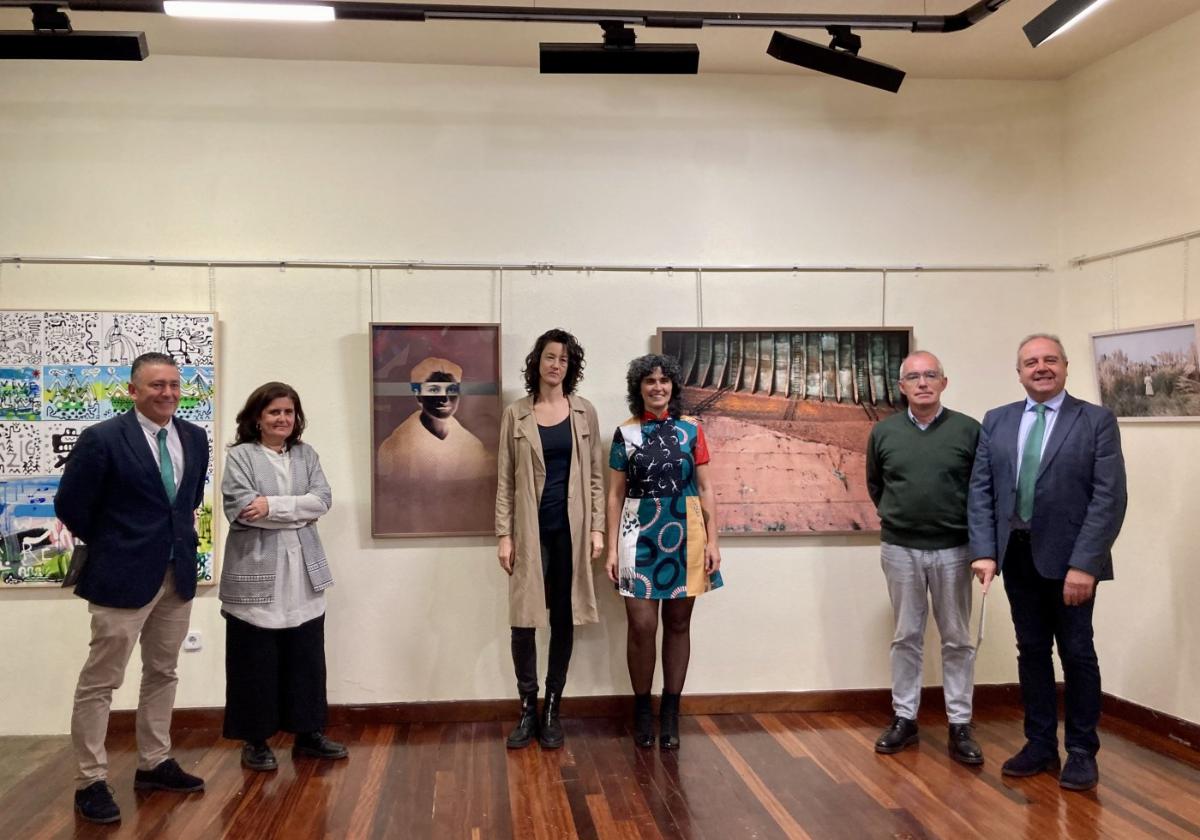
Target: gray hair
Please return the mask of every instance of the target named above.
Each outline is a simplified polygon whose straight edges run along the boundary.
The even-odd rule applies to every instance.
[[[1020,352],[1026,344],[1034,340],[1041,339],[1052,341],[1058,346],[1063,363],[1067,363],[1069,360],[1061,339],[1057,335],[1049,333],[1034,333],[1028,335],[1022,339],[1018,346],[1017,363],[1018,369],[1020,365]]]
[[[900,378],[904,378],[905,368],[910,359],[919,356],[926,356],[932,359],[936,363],[938,374],[944,377],[944,369],[940,360],[936,355],[929,351],[925,350],[916,350],[905,356],[901,363],[900,370]]]

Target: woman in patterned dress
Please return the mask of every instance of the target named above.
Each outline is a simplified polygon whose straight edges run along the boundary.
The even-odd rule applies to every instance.
[[[708,472],[709,452],[697,418],[680,415],[680,368],[675,358],[652,354],[632,360],[627,373],[628,403],[633,415],[617,428],[611,451],[607,517],[608,531],[607,573],[625,599],[628,622],[627,660],[635,698],[634,741],[644,748],[654,744],[650,691],[656,663],[656,640],[660,602],[664,629],[662,648],[664,683],[660,707],[660,748],[677,750],[679,704],[690,654],[690,620],[696,596],[722,585],[714,492]]]

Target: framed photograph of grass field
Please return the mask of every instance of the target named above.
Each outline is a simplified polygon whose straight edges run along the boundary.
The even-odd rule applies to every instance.
[[[1108,408],[1122,421],[1200,421],[1200,361],[1197,342],[1200,320],[1172,323],[1095,333],[1091,334],[1094,367],[1101,404]]]

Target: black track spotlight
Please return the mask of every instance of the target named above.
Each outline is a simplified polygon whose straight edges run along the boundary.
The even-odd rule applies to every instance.
[[[1056,0],[1022,28],[1033,48],[1066,31],[1103,5],[1108,0]]]
[[[883,90],[897,92],[905,76],[905,72],[895,67],[858,56],[858,52],[861,47],[861,38],[846,26],[829,26],[828,30],[833,39],[828,47],[777,31],[773,35],[767,50],[768,55],[779,60]]]
[[[540,43],[540,73],[594,74],[694,74],[698,72],[699,50],[696,44],[636,44],[636,33],[618,21],[600,23],[604,32],[603,43]]]
[[[33,31],[0,31],[0,59],[119,60],[139,61],[145,59],[148,53],[144,32],[75,32],[67,15],[54,3],[35,3],[30,5],[33,23]]]

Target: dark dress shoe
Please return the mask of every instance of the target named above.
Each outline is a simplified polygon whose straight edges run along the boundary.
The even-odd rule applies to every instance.
[[[521,696],[521,715],[516,725],[507,736],[506,745],[507,749],[519,749],[527,747],[539,733],[537,705],[537,693]]]
[[[293,757],[304,757],[333,760],[346,758],[348,754],[347,748],[342,744],[334,741],[319,732],[297,735],[292,751]]]
[[[980,765],[984,761],[981,748],[972,735],[972,724],[968,722],[960,724],[950,724],[948,746],[950,756],[961,763],[971,765]]]
[[[887,730],[882,733],[876,741],[874,745],[875,752],[883,754],[893,754],[899,752],[908,746],[918,743],[919,739],[919,729],[916,721],[896,716]]]
[[[635,744],[642,748],[648,748],[654,746],[655,738],[653,726],[653,714],[650,693],[643,694],[635,694],[634,727],[633,736]]]
[[[560,748],[564,745],[565,737],[560,721],[559,712],[561,701],[561,695],[555,692],[547,691],[540,720],[539,742],[542,748],[551,750]]]
[[[278,762],[273,752],[265,742],[246,742],[242,748],[241,759],[241,764],[248,769],[256,771],[272,771],[278,769]]]
[[[1099,776],[1097,763],[1094,757],[1086,753],[1069,751],[1067,756],[1067,760],[1061,771],[1059,778],[1060,787],[1070,790],[1079,791],[1085,791],[1094,788],[1098,783]]]
[[[112,790],[104,780],[98,780],[90,785],[75,792],[75,811],[84,819],[92,822],[104,824],[116,822],[121,819],[120,810],[113,797]]]
[[[204,790],[204,783],[203,779],[185,772],[173,758],[168,758],[150,770],[137,770],[135,774],[134,788],[140,790],[162,790],[181,793],[190,793]]]
[[[679,724],[680,694],[673,694],[663,691],[660,702],[660,733],[659,737],[660,749],[666,751],[680,749]]]
[[[1056,748],[1053,752],[1048,752],[1027,742],[1017,754],[1005,761],[1002,767],[1002,774],[1007,776],[1020,777],[1032,776],[1042,772],[1056,772],[1061,764]]]

